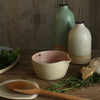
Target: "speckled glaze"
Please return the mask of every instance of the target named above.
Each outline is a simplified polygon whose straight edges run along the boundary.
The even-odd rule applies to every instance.
[[[45,51],[39,52],[33,55],[32,58],[32,62],[34,70],[37,76],[43,79],[48,80],[54,80],[59,79],[65,76],[67,72],[69,65],[69,64],[71,60],[72,59],[70,59],[68,54],[62,51],[58,51],[53,50],[49,51]]]
[[[69,33],[68,40],[68,51],[70,56],[72,60],[72,63],[77,64],[84,64],[89,63],[89,62],[91,59],[91,49],[92,39],[91,34],[87,27],[85,26],[84,22],[76,22],[76,24]]]

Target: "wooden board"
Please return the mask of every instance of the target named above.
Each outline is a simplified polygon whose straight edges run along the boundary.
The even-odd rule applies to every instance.
[[[26,79],[34,81],[38,83],[40,87],[41,88],[45,89],[50,86],[50,82],[58,82],[62,80],[62,79],[54,81],[49,81],[43,80],[37,77],[34,72],[32,66],[31,61],[31,57],[33,54],[34,53],[33,50],[23,50],[20,52],[21,56],[20,60],[16,66],[9,71],[1,75],[0,76],[0,82],[2,82],[6,80],[17,79]],[[87,88],[75,89],[68,91],[65,93],[78,96],[88,98],[92,100],[100,100],[100,83],[96,83],[98,84],[94,84]],[[76,65],[70,64],[68,72],[66,75],[63,79],[67,77],[68,77],[68,75],[74,74],[79,72],[82,66],[85,66],[83,65]],[[57,99],[56,99],[48,97],[39,96],[33,100],[59,100]],[[98,50],[94,50],[92,56],[95,57],[100,56],[100,51]],[[8,99],[2,98],[0,98],[0,100],[6,100]]]

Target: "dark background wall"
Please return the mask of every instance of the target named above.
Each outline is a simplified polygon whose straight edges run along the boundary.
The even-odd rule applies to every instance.
[[[14,48],[29,49],[52,49],[53,47],[53,19],[58,8],[57,9],[57,4],[59,4],[61,0],[0,0],[0,45],[7,46]],[[95,49],[100,49],[100,26],[100,0],[68,0],[69,6],[70,8],[73,12],[75,16],[76,20],[77,20],[78,13],[78,9],[81,7],[82,11],[82,18],[85,22],[86,26],[90,29],[92,36],[92,48]]]

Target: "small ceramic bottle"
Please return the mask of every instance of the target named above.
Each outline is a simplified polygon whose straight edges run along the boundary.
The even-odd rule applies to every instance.
[[[68,4],[66,4],[65,0],[62,0],[62,4],[58,5],[61,7],[58,9],[58,13],[57,11],[54,22],[54,49],[57,50],[61,50],[66,51],[66,50],[68,47],[68,34],[70,30],[74,27],[75,23],[74,15],[73,14],[71,10],[69,9]]]
[[[83,21],[79,21],[81,22],[76,22],[76,24],[73,29],[69,32],[68,41],[68,51],[70,56],[72,60],[72,63],[77,64],[84,64],[89,63],[89,62],[91,59],[91,33],[90,32],[85,25]]]

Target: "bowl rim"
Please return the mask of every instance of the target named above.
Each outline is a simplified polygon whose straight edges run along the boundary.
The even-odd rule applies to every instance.
[[[0,69],[0,75],[6,72],[12,68],[16,65],[20,58],[20,53],[18,53],[18,56],[14,62],[8,66],[7,66],[4,68]],[[12,48],[4,46],[0,46],[1,48],[5,48],[9,50],[16,51]]]
[[[70,63],[71,62],[71,58],[70,58],[68,53],[64,51],[56,50],[44,50],[33,54],[31,58],[33,62],[40,64],[46,64],[44,65],[49,64],[49,65],[52,64],[56,64],[67,60],[54,62],[52,63],[48,63],[38,62],[34,60],[33,59],[34,56],[40,53],[45,52],[60,52],[66,54],[69,60],[66,61],[69,62]]]

